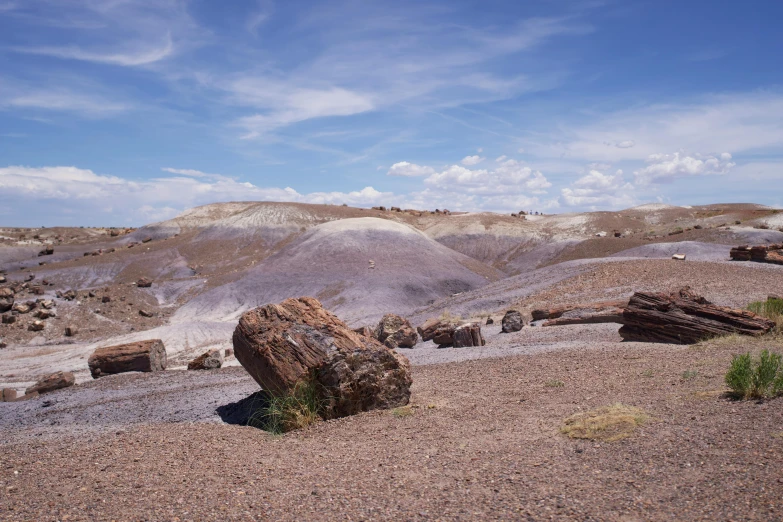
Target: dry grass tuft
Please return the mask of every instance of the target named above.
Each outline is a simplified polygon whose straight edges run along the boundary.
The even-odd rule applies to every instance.
[[[445,310],[439,317],[440,321],[448,322],[454,324],[460,323],[464,322],[460,315],[453,315],[449,310]]]
[[[627,438],[634,432],[636,428],[645,423],[650,418],[644,411],[638,408],[624,405],[619,402],[609,406],[602,407],[592,411],[575,414],[565,420],[560,432],[572,438],[595,440],[606,442],[612,442]]]
[[[414,412],[411,405],[408,405],[400,407],[391,410],[392,415],[398,418],[402,418],[412,416]]]

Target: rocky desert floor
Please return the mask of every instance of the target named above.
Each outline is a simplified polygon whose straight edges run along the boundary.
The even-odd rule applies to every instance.
[[[418,211],[394,212],[313,205],[234,203],[197,208],[173,220],[136,229],[0,229],[0,271],[20,302],[52,299],[56,313],[40,332],[29,331],[30,314],[15,313],[16,323],[0,325],[0,386],[23,391],[40,376],[59,370],[75,372],[77,385],[24,401],[0,403],[0,520],[783,520],[783,399],[738,402],[729,396],[723,379],[733,354],[771,349],[783,353],[783,339],[778,332],[758,338],[731,336],[685,346],[622,341],[615,323],[545,327],[527,324],[520,332],[501,333],[499,320],[507,309],[518,309],[529,322],[532,309],[628,298],[636,291],[673,291],[685,285],[719,305],[741,308],[770,294],[783,294],[783,266],[728,260],[732,245],[783,243],[779,211],[753,205],[716,205],[689,208],[649,205],[615,213],[517,217],[482,214],[445,215]],[[483,326],[486,347],[439,348],[430,341],[397,351],[412,361],[411,405],[327,421],[279,436],[246,425],[260,388],[232,356],[216,371],[186,371],[187,361],[209,349],[231,348],[231,335],[243,310],[301,295],[315,296],[351,326],[374,325],[385,312],[399,313],[416,325],[442,314],[496,323]],[[163,339],[170,359],[167,371],[91,378],[85,360],[97,347],[153,338]],[[619,441],[571,438],[560,430],[572,415],[618,404],[639,408],[642,423]],[[153,280],[151,288],[137,287],[141,276]],[[65,337],[65,326],[79,327],[77,336]],[[37,256],[46,245],[55,247],[53,255]],[[687,261],[672,261],[672,253],[687,253]],[[56,294],[73,290],[70,301]]]

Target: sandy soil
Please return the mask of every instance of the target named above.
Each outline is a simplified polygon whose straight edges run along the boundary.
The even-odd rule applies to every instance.
[[[414,367],[413,407],[403,413],[378,411],[316,425],[278,438],[253,428],[207,422],[183,423],[174,411],[167,420],[143,414],[155,408],[156,400],[143,401],[145,390],[157,389],[154,375],[101,380],[81,393],[104,394],[108,408],[69,413],[67,392],[53,393],[47,401],[25,404],[28,426],[3,427],[0,461],[0,518],[7,520],[249,520],[509,520],[773,520],[782,517],[783,413],[780,400],[763,403],[733,401],[723,396],[722,376],[733,352],[747,348],[723,343],[690,347],[626,343],[596,347],[591,343],[576,349],[476,361]],[[643,408],[652,418],[627,440],[609,443],[570,439],[558,432],[565,418],[573,413],[618,402]],[[238,368],[191,375],[181,410],[213,411],[252,390]],[[137,423],[113,426],[119,405],[137,404],[127,415],[140,417]],[[112,403],[123,388],[130,390],[126,402]],[[4,413],[21,405],[0,403]],[[69,417],[73,432],[59,430]],[[168,402],[166,390],[159,390],[160,402]],[[191,403],[194,394],[205,398]]]

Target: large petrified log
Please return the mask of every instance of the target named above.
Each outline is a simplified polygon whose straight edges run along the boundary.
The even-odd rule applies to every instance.
[[[372,338],[353,331],[343,322],[324,308],[318,300],[307,296],[296,299],[288,299],[277,305],[271,304],[243,313],[233,335],[235,356],[252,377],[267,391],[277,393],[289,390],[302,380],[313,379],[324,401],[326,417],[339,417],[379,408],[397,407],[409,403],[411,382],[410,365],[406,358]]]
[[[732,260],[743,261],[750,261],[770,263],[783,265],[783,245],[779,244],[772,244],[768,245],[762,245],[752,246],[744,245],[732,248],[730,251],[730,256]]]
[[[167,359],[165,347],[161,339],[154,339],[114,346],[99,348],[89,357],[88,362],[92,377],[96,379],[105,375],[136,371],[141,372],[152,372],[165,370]]]
[[[477,347],[484,346],[486,343],[481,333],[481,328],[479,323],[465,323],[455,328],[453,334],[453,345],[455,348],[464,347]]]
[[[418,331],[421,336],[423,341],[427,341],[431,340],[441,348],[450,346],[457,347],[461,347],[484,346],[486,343],[481,333],[481,328],[479,323],[464,323],[454,322],[447,319],[431,318],[418,327]]]
[[[686,287],[672,294],[638,292],[633,295],[623,313],[622,318],[623,325],[619,331],[624,340],[681,344],[690,344],[712,337],[734,333],[757,336],[768,332],[775,326],[774,322],[763,318],[751,312],[716,306],[692,292]]]
[[[570,312],[574,312],[583,314],[588,313],[611,312],[624,307],[628,301],[620,300],[582,304],[563,305],[547,309],[537,309],[532,311],[532,319],[535,321],[547,319],[556,319]]]

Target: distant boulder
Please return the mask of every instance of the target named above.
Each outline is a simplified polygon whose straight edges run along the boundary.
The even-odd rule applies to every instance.
[[[221,367],[224,361],[223,355],[221,351],[217,349],[213,349],[206,352],[191,361],[187,366],[188,370],[202,370],[217,369]]]
[[[15,294],[12,288],[6,287],[2,287],[0,290],[0,313],[6,312],[12,309],[14,304],[14,298]]]
[[[142,288],[152,287],[152,280],[148,278],[144,277],[141,277],[137,282],[137,287]]]
[[[96,349],[87,361],[92,377],[96,379],[105,375],[136,371],[141,372],[153,372],[165,370],[167,362],[167,356],[164,344],[160,339],[154,339]]]
[[[457,348],[464,347],[477,347],[484,346],[486,343],[481,333],[481,329],[479,323],[465,323],[455,328],[453,335],[453,347]]]
[[[418,343],[418,334],[406,319],[394,314],[385,314],[374,331],[374,337],[380,342],[391,348],[412,348]]]
[[[516,332],[522,330],[524,323],[522,316],[520,312],[515,310],[508,310],[505,314],[502,320],[502,332],[507,333]]]

